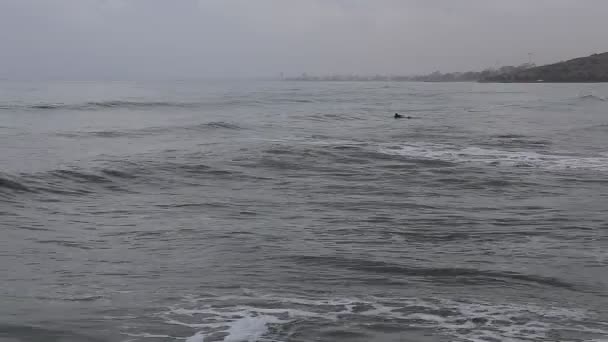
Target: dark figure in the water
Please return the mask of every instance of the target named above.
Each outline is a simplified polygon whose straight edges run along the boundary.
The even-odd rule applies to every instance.
[[[395,113],[394,116],[395,120],[396,119],[404,118],[401,114],[397,113]],[[405,118],[410,119],[411,119],[411,116],[408,116]]]

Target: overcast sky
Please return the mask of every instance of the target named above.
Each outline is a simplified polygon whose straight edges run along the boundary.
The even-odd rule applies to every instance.
[[[526,62],[531,52],[537,65],[608,50],[608,0],[0,0],[0,78],[127,79],[139,78],[272,77],[283,71],[287,76],[303,73],[417,74],[435,71],[459,71]]]

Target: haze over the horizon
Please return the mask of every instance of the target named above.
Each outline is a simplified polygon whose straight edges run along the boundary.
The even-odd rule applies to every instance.
[[[533,62],[541,64],[607,51],[608,1],[600,0],[254,0],[1,0],[0,5],[0,78],[33,79],[49,78],[72,79],[193,78],[218,77],[273,77],[282,72],[289,76],[302,73],[419,74],[436,70],[447,71],[477,70],[498,65],[520,64],[528,61],[528,53],[533,53]]]

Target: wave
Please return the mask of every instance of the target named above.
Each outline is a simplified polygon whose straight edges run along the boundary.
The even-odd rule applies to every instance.
[[[220,169],[209,165],[201,164],[196,156],[186,156],[187,160],[179,162],[169,161],[142,160],[134,162],[113,162],[101,167],[95,167],[87,169],[77,168],[56,169],[42,172],[14,174],[0,173],[0,195],[5,198],[26,194],[33,194],[40,195],[49,194],[71,196],[84,196],[98,193],[103,191],[116,192],[136,192],[137,186],[144,184],[153,184],[160,187],[164,184],[174,184],[192,185],[198,182],[211,179],[216,180],[242,179],[246,178],[260,180],[265,179],[261,177],[251,176],[235,170]]]
[[[26,104],[0,104],[0,109],[11,110],[9,109],[34,110],[92,110],[115,109],[121,108],[134,109],[172,108],[194,108],[202,106],[205,103],[197,102],[182,102],[160,101],[139,101],[117,100],[109,100],[107,101],[93,101],[78,103],[48,103]]]
[[[0,174],[0,194],[6,195],[33,194],[77,195],[75,196],[90,194],[96,192],[102,189],[113,191],[126,191],[124,187],[116,181],[117,176],[120,172],[112,174],[105,170],[100,172],[71,169],[59,169],[49,171],[30,174],[9,175],[5,174]]]
[[[358,271],[373,273],[383,273],[419,277],[429,277],[444,281],[449,280],[455,283],[470,284],[479,284],[506,283],[515,281],[531,284],[569,289],[575,289],[575,285],[554,278],[504,271],[481,270],[470,268],[442,268],[420,267],[407,266],[384,262],[359,259],[350,259],[338,257],[308,256],[297,256],[292,258],[297,262],[318,265],[323,265]]]
[[[262,105],[286,103],[297,104],[315,103],[315,100],[303,98],[275,98],[261,99],[251,96],[246,97],[225,97],[205,100],[201,99],[196,99],[189,101],[166,101],[144,100],[120,100],[89,101],[74,103],[54,102],[32,103],[0,103],[0,110],[21,110],[44,111],[62,110],[73,111],[90,111],[116,109],[125,109],[140,110],[165,108],[186,109],[194,109],[208,107],[223,107],[235,105]]]
[[[608,101],[606,98],[596,95],[592,94],[588,94],[586,95],[582,95],[578,97],[579,100],[588,101],[595,101],[604,102]]]
[[[129,136],[133,136],[133,134],[129,134],[129,132],[113,131],[96,131],[87,133],[85,133],[91,136],[105,138],[113,138]],[[78,136],[77,133],[76,136]]]
[[[516,108],[525,110],[546,111],[554,111],[560,107],[570,108],[567,110],[572,110],[572,107],[597,104],[602,105],[606,102],[608,102],[608,98],[594,94],[586,94],[575,96],[541,100],[524,103],[511,103],[499,105],[499,107],[506,108]]]
[[[85,172],[73,170],[55,170],[49,172],[49,175],[54,176],[58,178],[65,179],[70,179],[79,182],[90,184],[101,184],[111,182],[110,179],[103,176]]]
[[[536,138],[518,134],[499,134],[501,135],[490,136],[488,140],[488,138],[480,139],[478,142],[479,145],[508,148],[538,148],[552,146],[552,142],[548,140]]]
[[[134,174],[124,171],[112,169],[101,169],[100,172],[104,175],[106,176],[119,178],[126,179],[132,179],[136,177]]]
[[[499,134],[501,135],[496,135],[496,138],[507,139],[517,139],[526,138],[526,136],[518,134]]]
[[[598,124],[586,126],[572,128],[571,131],[578,133],[579,132],[600,133],[604,134],[604,133],[608,132],[608,123],[601,123],[603,124]]]
[[[292,144],[279,144],[266,148],[262,150],[263,154],[255,158],[248,158],[237,161],[237,164],[242,167],[254,169],[260,169],[309,173],[307,172],[322,173],[328,176],[345,177],[356,175],[358,173],[371,162],[370,158],[360,149],[362,145],[354,142],[337,143],[335,144],[327,142],[307,142]]]
[[[365,118],[359,115],[350,114],[336,113],[317,113],[315,114],[310,114],[306,115],[305,119],[308,120],[323,122],[344,121],[361,120],[365,120]]]
[[[36,326],[24,325],[0,324],[0,337],[7,337],[9,341],[51,341],[74,342],[104,342],[106,339],[99,337],[86,335],[76,331],[48,329]]]
[[[219,122],[213,122],[205,123],[193,126],[187,126],[182,128],[187,129],[200,130],[213,129],[220,129],[239,130],[243,129],[242,127],[236,124],[222,121],[217,121]]]
[[[293,103],[314,103],[315,101],[311,99],[299,99],[295,98],[291,99],[285,98],[281,98],[283,99],[273,99],[273,102]]]
[[[532,109],[545,110],[552,110],[554,109],[553,105],[572,107],[582,105],[590,105],[597,104],[604,105],[602,104],[608,101],[607,98],[599,95],[593,94],[581,94],[577,96],[559,99],[547,102],[540,102],[537,106],[533,106]]]
[[[0,192],[2,189],[6,190],[20,192],[30,192],[32,191],[29,187],[22,183],[18,180],[11,177],[7,175],[0,174]]]
[[[582,334],[593,331],[599,334],[606,333],[605,327],[599,325],[593,319],[593,313],[582,310],[527,304],[492,302],[477,300],[455,300],[440,298],[392,297],[367,296],[363,298],[320,297],[302,296],[287,297],[280,294],[261,294],[249,290],[244,295],[209,295],[199,298],[190,297],[154,315],[170,326],[183,326],[196,332],[185,340],[189,342],[214,341],[276,341],[291,340],[297,334],[299,340],[334,340],[338,339],[377,340],[379,335],[385,337],[387,332],[394,332],[402,339],[408,340],[412,330],[427,331],[460,341],[485,341],[520,340],[522,335],[531,340],[545,340],[564,328]],[[154,332],[133,331],[134,326],[124,333],[131,336],[148,336]],[[321,326],[325,329],[314,329]]]
[[[41,172],[32,174],[6,175],[7,174],[0,175],[0,194],[4,195],[33,194],[39,194],[74,195],[79,196],[93,193],[99,191],[100,188],[112,191],[126,191],[122,185],[117,182],[111,177],[102,173],[90,172],[79,170],[59,169],[45,172]]]
[[[379,152],[384,154],[409,158],[417,158],[431,160],[437,160],[454,163],[483,164],[497,166],[540,168],[551,170],[584,169],[599,171],[608,171],[608,157],[603,155],[593,156],[578,156],[574,155],[541,153],[533,151],[514,151],[491,149],[473,146],[463,147],[451,145],[418,142],[400,145],[384,145],[379,148]]]
[[[204,131],[221,129],[228,130],[242,130],[244,128],[236,124],[222,121],[218,121],[185,126],[148,127],[148,128],[125,130],[111,130],[82,132],[63,132],[54,134],[57,136],[68,138],[84,138],[88,137],[97,138],[119,138],[126,137],[133,138],[166,133],[184,131],[182,132],[193,131]]]

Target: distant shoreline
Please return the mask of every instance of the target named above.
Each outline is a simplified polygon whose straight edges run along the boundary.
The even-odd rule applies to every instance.
[[[608,79],[607,81],[486,81],[480,80],[475,82],[475,83],[479,83],[490,84],[490,83],[497,84],[591,84],[595,83],[599,84],[604,83],[608,83]]]
[[[461,81],[410,81],[412,80],[404,81],[399,81],[389,80],[385,81],[373,80],[304,80],[286,79],[280,81],[285,82],[305,82],[316,83],[314,82],[323,83],[371,83],[375,82],[392,83],[468,83],[499,84],[566,84],[570,83],[574,84],[578,83],[579,84],[608,83],[608,81],[489,81],[483,80]]]
[[[557,63],[524,69],[514,72],[488,76],[480,79],[479,82],[496,83],[604,83],[608,82],[608,53],[594,54],[590,56],[577,58]]]
[[[472,82],[485,83],[608,83],[608,52],[600,54],[594,54],[590,56],[577,58],[553,64],[538,66],[531,63],[526,63],[516,66],[505,66],[498,68],[491,68],[481,71],[477,71],[442,73],[437,71],[430,74],[409,76],[399,75],[376,75],[372,76],[350,75],[335,75],[315,76],[304,73],[300,76],[283,78],[284,81],[319,82],[414,82],[437,83]]]

